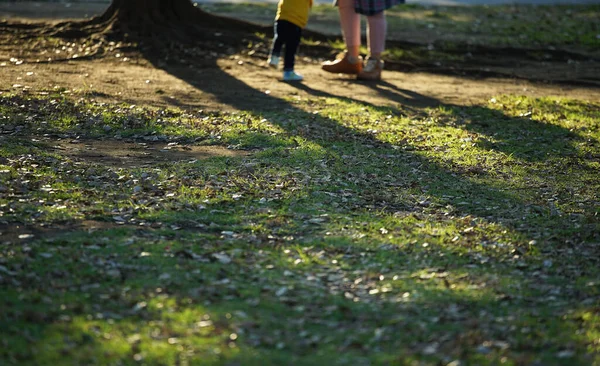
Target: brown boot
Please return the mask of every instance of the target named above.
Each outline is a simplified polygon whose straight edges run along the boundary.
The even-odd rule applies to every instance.
[[[350,62],[348,54],[346,53],[343,58],[340,58],[333,61],[327,61],[322,64],[322,70],[332,73],[355,74],[359,74],[362,70],[362,59],[359,55],[355,63]]]
[[[362,71],[357,75],[357,79],[362,80],[381,80],[381,73],[385,63],[381,60],[369,58],[366,63]]]

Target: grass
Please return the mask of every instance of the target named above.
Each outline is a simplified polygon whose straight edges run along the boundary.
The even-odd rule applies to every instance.
[[[397,6],[387,12],[388,32],[388,39],[405,40],[432,43],[436,41],[452,43],[459,41],[467,44],[532,48],[575,48],[587,51],[596,51],[600,45],[600,5],[561,5],[557,6],[521,5],[477,6],[448,6],[430,7],[410,4]],[[213,3],[201,5],[207,11],[266,24],[272,23],[276,11],[276,4],[240,3]],[[329,5],[315,5],[311,12],[308,28],[320,32],[340,34],[337,9]]]
[[[576,100],[502,95],[472,107],[445,105],[434,108],[382,108],[345,99],[322,97],[286,100],[287,108],[275,111],[232,113],[188,112],[96,103],[87,99],[72,100],[57,94],[44,97],[1,96],[0,101],[0,243],[0,359],[3,364],[36,365],[63,364],[172,364],[317,365],[407,364],[553,364],[588,365],[600,362],[599,277],[600,105]],[[227,146],[248,151],[249,156],[185,159],[143,167],[112,166],[92,157],[76,159],[53,146],[61,139],[149,141],[153,136],[166,144]]]

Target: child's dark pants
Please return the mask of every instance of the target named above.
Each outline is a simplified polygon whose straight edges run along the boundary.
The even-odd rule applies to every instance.
[[[275,22],[274,29],[275,34],[274,35],[273,44],[271,52],[271,55],[278,56],[280,55],[283,44],[285,44],[284,71],[290,71],[294,70],[294,66],[295,54],[300,42],[302,28],[286,20],[279,20]]]

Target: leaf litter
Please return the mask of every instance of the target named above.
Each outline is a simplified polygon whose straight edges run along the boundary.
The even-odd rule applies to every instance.
[[[186,158],[174,163],[108,164],[103,159],[85,159],[73,152],[76,146],[88,146],[108,152],[112,140],[130,129],[122,126],[96,132],[93,126],[65,130],[42,123],[60,110],[51,101],[2,99],[10,108],[27,103],[2,130],[3,147],[0,213],[3,225],[26,224],[30,227],[48,227],[64,231],[48,237],[25,233],[19,234],[27,246],[1,237],[0,286],[14,305],[2,318],[3,330],[17,337],[5,344],[19,346],[18,338],[44,342],[44,333],[30,334],[39,325],[49,334],[58,331],[76,334],[75,319],[83,324],[87,335],[79,341],[82,352],[73,347],[52,351],[78,358],[97,351],[96,342],[114,348],[111,340],[119,334],[127,335],[134,358],[151,362],[150,345],[168,344],[180,358],[182,345],[202,354],[231,354],[253,349],[267,354],[276,348],[298,358],[315,348],[344,364],[366,355],[393,359],[399,352],[425,362],[452,364],[458,361],[491,363],[505,359],[521,365],[531,361],[552,364],[557,359],[575,359],[584,364],[595,356],[586,350],[598,346],[590,336],[598,325],[597,237],[591,229],[598,226],[586,203],[598,198],[592,195],[579,207],[584,219],[566,215],[572,208],[566,203],[559,214],[544,210],[526,212],[527,202],[515,208],[488,194],[476,192],[477,185],[444,189],[444,195],[436,193],[436,187],[419,179],[423,174],[452,180],[456,170],[429,161],[391,148],[373,161],[373,138],[354,134],[351,141],[370,144],[366,148],[343,147],[331,127],[316,120],[316,129],[351,158],[339,159],[334,149],[327,158],[309,150],[315,157],[294,156],[299,147],[261,146],[266,156],[232,155],[204,160]],[[66,223],[91,219],[115,225],[96,230],[67,229]],[[194,143],[195,138],[166,135],[162,150],[169,151]],[[144,138],[158,136],[148,131],[131,134],[131,146],[154,146]],[[37,355],[8,349],[2,355],[12,360],[35,360]],[[63,107],[85,120],[86,113],[67,103]],[[47,115],[27,117],[33,105]],[[577,232],[561,230],[574,222],[582,224]],[[471,193],[492,203],[472,203]],[[237,116],[220,115],[226,126]],[[97,357],[125,357],[117,351]],[[25,303],[48,304],[48,308],[29,307]],[[269,160],[269,149],[277,151],[278,159]],[[199,338],[211,346],[193,346]],[[399,171],[392,163],[402,161]],[[339,351],[349,355],[346,363]]]

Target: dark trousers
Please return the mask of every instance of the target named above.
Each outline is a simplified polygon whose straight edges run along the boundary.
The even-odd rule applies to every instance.
[[[279,20],[275,22],[274,29],[274,35],[271,55],[278,56],[280,55],[282,47],[285,43],[284,71],[292,71],[294,68],[295,55],[300,43],[302,28],[286,20]]]

